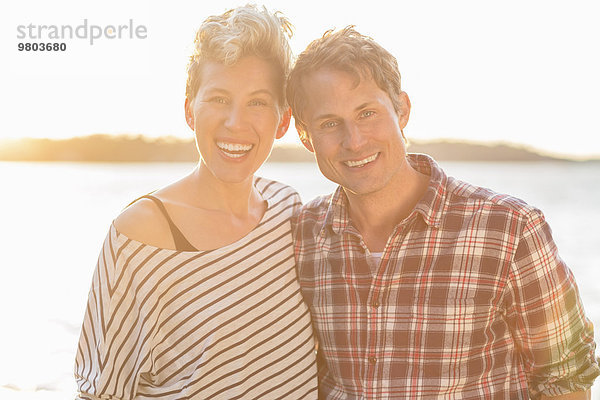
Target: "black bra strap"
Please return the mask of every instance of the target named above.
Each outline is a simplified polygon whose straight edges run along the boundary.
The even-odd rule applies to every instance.
[[[154,196],[148,194],[140,197],[140,198],[147,198],[151,200],[156,204],[167,221],[169,225],[172,236],[175,244],[176,250],[181,251],[197,251],[197,249],[188,241],[180,230],[179,230],[170,217],[163,203],[159,199]]]

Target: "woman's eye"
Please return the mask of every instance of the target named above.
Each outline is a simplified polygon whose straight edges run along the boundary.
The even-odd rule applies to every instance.
[[[267,103],[263,100],[258,99],[250,101],[249,105],[254,106],[265,106]]]
[[[223,97],[214,97],[210,99],[210,103],[211,102],[218,104],[227,104],[227,99]]]

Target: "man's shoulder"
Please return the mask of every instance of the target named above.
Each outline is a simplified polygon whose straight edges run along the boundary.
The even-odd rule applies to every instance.
[[[509,194],[500,193],[486,187],[475,185],[449,176],[447,188],[446,205],[446,210],[450,211],[458,208],[475,212],[479,212],[482,210],[501,212],[513,214],[516,217],[526,217],[534,213],[540,213],[540,210],[529,204],[525,200]]]
[[[464,181],[448,175],[438,166],[434,159],[426,155],[411,153],[409,159],[412,166],[421,172],[435,176],[431,189],[435,192],[431,205],[435,212],[444,212],[461,211],[464,217],[471,213],[476,214],[483,210],[508,213],[519,218],[529,216],[533,214],[541,214],[540,210],[521,199],[512,195],[500,193],[493,190]]]
[[[294,225],[303,230],[320,230],[324,224],[333,194],[329,194],[327,195],[322,195],[315,198],[303,205],[296,214],[294,220]]]
[[[316,197],[308,202],[302,207],[302,211],[309,212],[326,212],[329,207],[333,193],[329,193],[331,194],[321,195]]]
[[[318,196],[305,204],[301,207],[300,212],[304,217],[314,217],[325,216],[329,208],[331,200],[332,194]]]

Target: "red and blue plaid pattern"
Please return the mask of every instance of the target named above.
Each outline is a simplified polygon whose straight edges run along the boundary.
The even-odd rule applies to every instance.
[[[374,262],[367,247],[349,217],[344,191],[340,188],[332,195],[320,197],[305,205],[295,220],[295,251],[303,295],[310,308],[319,344],[320,360],[320,399],[398,399],[402,398],[519,399],[535,398],[542,394],[557,395],[589,388],[600,371],[594,352],[592,323],[585,317],[573,275],[559,256],[542,212],[518,199],[468,184],[447,176],[432,159],[424,155],[408,154],[409,162],[419,171],[431,176],[428,191],[409,216],[397,226],[389,239],[379,264]]]

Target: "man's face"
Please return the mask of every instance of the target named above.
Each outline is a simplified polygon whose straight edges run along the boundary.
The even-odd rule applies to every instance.
[[[406,162],[406,151],[401,131],[407,123],[410,106],[409,100],[404,92],[400,97],[400,112],[396,112],[387,93],[380,89],[370,76],[362,76],[358,86],[354,76],[346,72],[332,69],[322,69],[310,74],[303,82],[304,92],[309,94],[304,115],[307,126],[308,139],[303,143],[310,151],[314,151],[321,172],[329,179],[339,184],[354,195],[366,195],[379,192],[402,180],[401,172]]]
[[[186,100],[186,116],[188,124],[195,132],[197,146],[202,158],[202,163],[218,180],[231,183],[242,182],[252,178],[253,174],[263,163],[270,153],[274,139],[283,136],[289,123],[289,113],[283,114],[280,110],[277,95],[280,92],[275,67],[265,60],[250,55],[229,66],[214,62],[206,62],[202,71],[202,82],[192,103]]]

